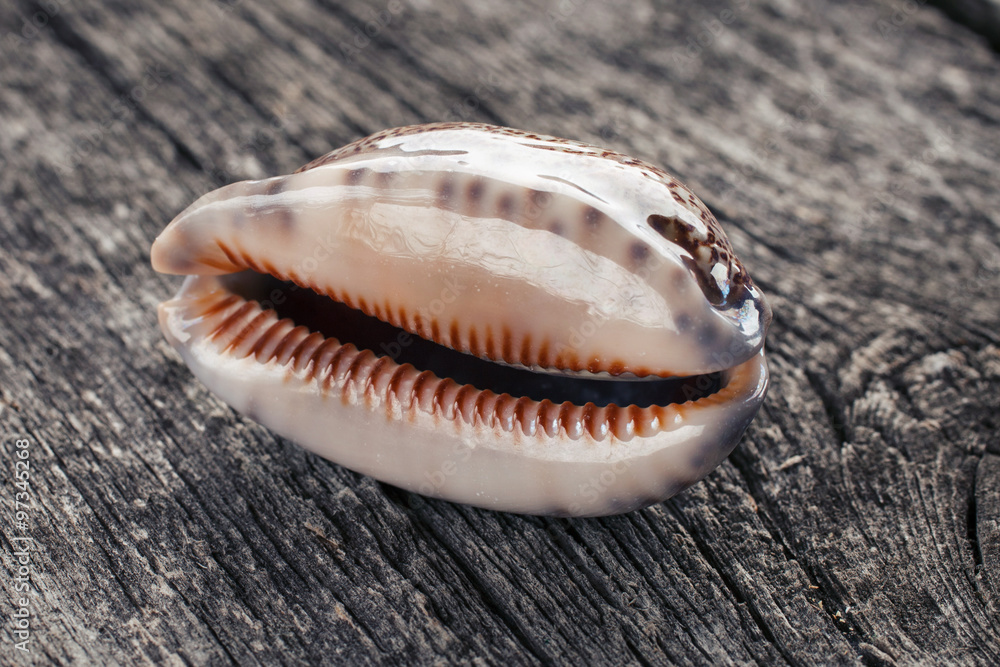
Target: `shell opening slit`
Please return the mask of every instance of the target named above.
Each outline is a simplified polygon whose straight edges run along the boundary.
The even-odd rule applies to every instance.
[[[506,394],[516,400],[525,397],[535,402],[547,401],[559,406],[566,403],[581,407],[591,403],[598,408],[614,406],[643,408],[685,403],[716,393],[721,387],[723,371],[695,376],[662,378],[651,376],[640,378],[593,374],[583,371],[572,374],[558,374],[491,362],[415,335],[327,296],[266,274],[247,271],[220,278],[221,287],[245,301],[255,302],[261,311],[272,310],[279,321],[284,320],[286,326],[277,326],[272,317],[263,316],[247,331],[241,333],[244,337],[259,336],[265,340],[252,347],[258,361],[269,361],[259,353],[268,344],[267,336],[272,329],[284,331],[289,323],[323,335],[324,344],[353,345],[359,352],[368,350],[378,357],[389,357],[391,370],[408,363],[417,372],[428,371],[434,374],[435,380],[450,379],[461,386],[468,385],[477,391],[489,391],[499,396]],[[281,341],[270,346],[274,356]]]
[[[687,188],[655,166],[586,144],[479,124],[444,123],[387,130],[337,150],[289,176],[233,184],[205,195],[176,217],[152,245],[154,269],[188,276],[176,297],[160,305],[160,328],[200,381],[236,409],[328,459],[413,492],[498,510],[540,514],[588,516],[623,512],[663,500],[705,476],[734,449],[764,399],[769,379],[762,349],[771,312],[710,212]]]

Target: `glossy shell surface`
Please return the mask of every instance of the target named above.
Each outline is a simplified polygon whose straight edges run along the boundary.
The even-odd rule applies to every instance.
[[[326,458],[410,491],[499,510],[539,514],[596,515],[626,511],[667,498],[707,474],[734,448],[764,399],[768,378],[762,348],[771,313],[711,213],[688,189],[656,166],[586,144],[485,125],[453,123],[389,129],[338,149],[289,176],[236,183],[207,194],[183,211],[153,243],[152,264],[160,272],[188,275],[178,295],[160,306],[161,328],[197,377],[233,407]],[[378,344],[341,340],[311,320],[316,301],[304,308],[305,321],[283,314],[282,306],[306,292],[319,294],[397,328]],[[404,353],[439,346],[453,350],[454,377]],[[486,367],[477,377],[514,375],[526,394],[462,379],[465,365]],[[597,402],[558,398],[588,396],[574,387],[548,395],[546,387],[557,383],[602,384]],[[668,383],[675,398],[660,400]]]

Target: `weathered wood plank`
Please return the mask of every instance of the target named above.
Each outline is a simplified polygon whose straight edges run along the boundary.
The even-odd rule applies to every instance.
[[[0,7],[0,381],[2,661],[32,664],[391,662],[766,664],[995,664],[1000,661],[998,608],[1000,405],[1000,198],[996,186],[1000,92],[996,55],[981,39],[930,7],[819,2],[601,3],[585,0],[517,3],[339,2],[297,0],[276,8],[254,0],[170,3],[55,2]],[[775,381],[769,399],[738,450],[705,482],[649,510],[600,520],[554,520],[498,514],[421,499],[319,460],[234,413],[201,388],[159,336],[154,308],[177,284],[148,268],[148,244],[171,216],[200,194],[225,182],[287,172],[330,148],[382,127],[451,118],[488,121],[601,143],[666,166],[693,187],[718,214],[776,311],[768,348]],[[16,651],[12,614],[19,607],[17,537],[30,535],[30,655]],[[32,502],[25,532],[15,525],[14,467],[17,451],[28,451]],[[883,34],[877,23],[901,12],[898,29]]]

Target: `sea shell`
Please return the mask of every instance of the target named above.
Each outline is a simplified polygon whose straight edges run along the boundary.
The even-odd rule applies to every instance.
[[[665,499],[705,476],[733,450],[764,399],[769,378],[762,348],[771,313],[711,213],[686,187],[656,166],[582,143],[481,124],[443,123],[386,130],[332,152],[288,176],[236,183],[204,195],[175,218],[152,245],[152,265],[159,272],[188,275],[177,295],[159,306],[163,334],[204,384],[237,410],[328,459],[409,491],[492,509],[524,513],[587,516],[628,511]]]

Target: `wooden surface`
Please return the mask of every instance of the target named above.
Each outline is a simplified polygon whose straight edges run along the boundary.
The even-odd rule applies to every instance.
[[[289,0],[279,11],[261,0],[150,2],[78,0],[13,1],[0,11],[0,664],[597,664],[1000,665],[1000,194],[1000,58],[982,35],[923,2],[600,2],[478,2]],[[768,401],[736,452],[704,482],[651,509],[599,520],[543,519],[493,513],[412,496],[319,459],[236,414],[202,388],[161,338],[154,308],[179,282],[151,272],[147,249],[160,228],[192,199],[228,181],[285,173],[334,147],[384,127],[444,119],[480,120],[602,144],[662,165],[690,185],[716,213],[776,312],[767,347],[774,379]],[[14,461],[22,450],[30,463],[30,503],[18,526]],[[25,598],[30,653],[17,650],[16,617]],[[18,559],[28,561],[27,592],[18,592]]]

